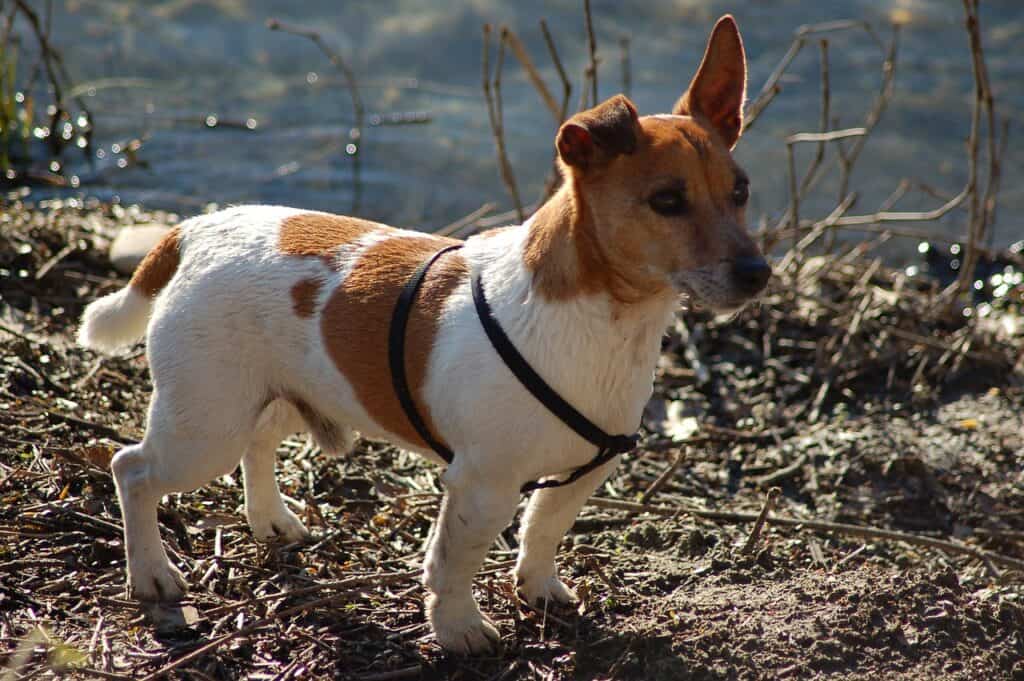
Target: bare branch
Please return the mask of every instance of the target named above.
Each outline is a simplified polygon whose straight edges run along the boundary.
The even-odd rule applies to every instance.
[[[561,105],[559,109],[559,118],[558,123],[561,124],[566,118],[568,111],[568,105],[571,95],[571,83],[565,72],[556,47],[548,28],[545,20],[540,20],[540,27],[553,63],[558,73],[563,86],[563,97]]]
[[[632,76],[631,71],[630,46],[630,38],[627,36],[622,36],[619,41],[620,49],[620,61],[622,80],[622,92],[628,97],[631,93]]]
[[[830,75],[828,55],[828,41],[823,39],[819,41],[820,53],[821,102],[819,130],[823,133],[829,130],[831,97],[830,88]],[[815,156],[808,168],[801,183],[801,191],[805,192],[813,176],[824,159],[826,144],[829,140],[821,139],[818,144]]]
[[[266,24],[268,30],[279,31],[306,38],[312,41],[324,54],[329,60],[342,74],[346,81],[351,99],[356,125],[361,128],[365,110],[359,92],[355,74],[342,57],[324,42],[319,32],[313,30],[284,23],[276,19],[269,19]]]
[[[818,133],[797,133],[786,138],[786,143],[790,145],[801,143],[813,142],[820,143],[853,137],[861,137],[868,134],[868,130],[862,127]]]
[[[1000,169],[994,108],[982,44],[978,11],[978,0],[963,0],[966,27],[970,46],[974,84],[971,132],[968,142],[970,199],[968,206],[969,215],[968,242],[957,282],[948,293],[958,296],[970,289],[974,278],[979,246],[983,241],[994,207],[988,207],[998,184]],[[982,112],[986,119],[988,170],[987,184],[984,195],[980,192],[978,167],[980,124]]]
[[[346,82],[354,115],[354,124],[348,133],[348,141],[345,145],[345,152],[352,157],[353,187],[352,212],[359,212],[362,186],[361,179],[361,150],[365,111],[354,72],[343,58],[326,44],[318,31],[288,24],[276,19],[268,19],[266,25],[269,30],[282,32],[306,38],[313,42],[342,75]]]
[[[868,138],[881,119],[891,97],[895,74],[896,57],[898,48],[899,26],[894,24],[892,37],[882,65],[883,76],[879,91],[871,110],[867,113],[863,126],[863,132],[848,151],[840,146],[843,137],[839,137],[835,140],[839,151],[838,157],[841,168],[840,189],[844,197],[847,193],[847,181],[853,166],[861,153]],[[833,164],[821,163],[815,168],[814,172],[808,173],[801,185],[800,194],[801,198],[807,195]],[[778,220],[777,228],[787,224],[793,225],[788,209]],[[860,26],[861,24],[854,22],[851,26]]]
[[[743,128],[744,132],[751,127],[761,113],[781,90],[779,82],[794,59],[800,52],[806,43],[807,38],[811,35],[857,29],[865,31],[876,45],[883,49],[882,44],[874,30],[868,22],[855,20],[842,20],[801,26],[794,32],[794,38],[787,51],[766,80],[758,95],[749,105],[745,114]]]
[[[498,158],[500,175],[513,201],[518,219],[523,222],[525,216],[513,170],[505,148],[500,80],[504,61],[505,29],[503,28],[498,42],[496,66],[493,81],[493,93],[490,66],[490,39],[492,31],[490,24],[484,24],[483,29],[482,86],[487,106],[490,124]]]
[[[743,123],[744,132],[750,128],[768,105],[781,90],[781,86],[777,84],[793,60],[802,49],[805,41],[801,38],[797,38],[791,44],[786,53],[769,76],[758,95],[748,106]]]
[[[541,77],[527,51],[519,38],[512,29],[505,27],[502,34],[508,45],[519,62],[526,72],[529,79],[555,120],[555,124],[559,125],[563,119],[560,109],[555,99]]]
[[[590,82],[591,101],[590,105],[595,107],[598,102],[598,64],[596,40],[594,34],[590,0],[584,0],[584,9],[586,30],[588,39],[589,63],[585,73]]]
[[[442,236],[451,236],[458,233],[467,227],[475,225],[481,219],[493,211],[497,204],[490,202],[486,202],[478,208],[465,216],[449,224],[434,231],[433,233]]]
[[[797,183],[796,175],[794,145],[788,142],[787,147],[788,173],[789,179],[790,205],[789,213],[793,234],[793,246],[792,250],[797,254],[797,238],[799,229],[799,212],[800,194]],[[799,266],[799,258],[796,254],[796,261]],[[794,277],[797,275],[799,267],[794,272]]]

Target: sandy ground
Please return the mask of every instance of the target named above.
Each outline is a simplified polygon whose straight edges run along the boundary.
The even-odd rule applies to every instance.
[[[781,294],[726,324],[687,315],[689,333],[670,333],[645,427],[647,437],[581,514],[560,555],[563,572],[583,598],[578,611],[529,606],[516,600],[508,571],[517,545],[515,524],[502,534],[477,581],[477,595],[507,644],[499,657],[470,660],[443,654],[425,625],[418,573],[424,540],[441,498],[436,468],[381,443],[361,442],[351,457],[325,459],[302,435],[281,445],[281,486],[317,537],[309,546],[257,546],[244,522],[239,473],[220,479],[200,492],[169,497],[159,513],[164,537],[193,586],[188,600],[176,607],[144,608],[125,598],[119,509],[106,465],[119,444],[140,438],[150,388],[143,352],[102,360],[71,345],[71,330],[84,302],[119,285],[104,258],[105,241],[118,224],[168,219],[164,215],[111,207],[56,206],[46,210],[8,212],[0,239],[0,667],[11,678],[137,678],[164,672],[175,678],[543,679],[1024,679],[1024,403],[1017,342],[978,336],[970,346],[977,357],[916,354],[875,332],[856,353],[841,366],[813,360],[832,323],[843,333],[849,299],[829,294],[832,278],[817,288],[837,308],[817,313]],[[809,525],[768,524],[745,553],[752,522],[772,487],[781,490],[773,514]],[[905,533],[909,541],[810,527],[814,521]],[[956,342],[959,326],[925,328],[934,342]],[[903,323],[895,303],[876,316],[879,325]],[[814,420],[812,408],[824,380],[833,385]],[[950,551],[920,545],[921,538],[948,542]]]

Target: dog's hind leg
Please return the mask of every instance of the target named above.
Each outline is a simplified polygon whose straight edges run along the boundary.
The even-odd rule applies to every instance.
[[[203,421],[196,419],[194,410],[170,404],[159,389],[154,392],[150,413],[150,423],[142,443],[126,447],[113,458],[111,466],[122,510],[128,568],[129,594],[140,600],[177,600],[182,596],[186,586],[183,576],[169,561],[160,536],[157,518],[157,507],[162,497],[168,494],[193,490],[232,470],[237,464],[242,452],[242,441],[240,437],[209,428],[212,416]],[[193,418],[184,418],[190,412]]]
[[[577,600],[576,594],[558,578],[555,558],[560,542],[573,523],[584,503],[617,465],[619,457],[616,458],[567,486],[537,490],[529,501],[521,523],[521,544],[515,571],[518,592],[529,604],[543,607],[545,600],[567,605]]]
[[[285,506],[275,478],[276,449],[285,436],[303,429],[304,423],[296,408],[282,400],[274,400],[264,410],[258,419],[255,432],[242,458],[245,495],[245,513],[255,538],[260,541],[281,540],[287,542],[303,541],[309,538],[309,533],[299,518]]]
[[[169,561],[160,536],[157,517],[157,508],[160,501],[162,486],[153,484],[151,467],[145,443],[125,447],[113,457],[111,464],[123,518],[129,595],[140,600],[171,601],[180,599],[187,587],[185,576]]]

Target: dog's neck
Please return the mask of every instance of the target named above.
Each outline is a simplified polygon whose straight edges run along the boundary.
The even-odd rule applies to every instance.
[[[632,432],[650,393],[652,373],[660,350],[661,339],[679,301],[669,289],[627,304],[619,300],[606,272],[597,271],[604,261],[574,221],[573,205],[563,189],[528,221],[485,240],[493,265],[489,267],[488,288],[496,294],[491,302],[504,329],[530,364],[574,405],[610,432]]]
[[[616,255],[615,248],[602,243],[592,215],[581,192],[574,182],[567,179],[556,193],[521,228],[526,232],[523,238],[522,263],[531,278],[531,295],[550,303],[557,309],[560,303],[578,314],[591,314],[604,318],[612,335],[623,337],[646,335],[643,331],[652,320],[663,329],[664,319],[677,305],[678,295],[662,282],[652,282],[639,267],[627,267]],[[572,305],[575,300],[583,304]]]
[[[540,208],[527,224],[528,233],[523,254],[524,265],[532,272],[534,293],[548,300],[563,301],[586,295],[605,295],[623,316],[630,317],[638,310],[649,306],[652,302],[669,300],[675,296],[666,282],[653,279],[640,268],[624,263],[615,250],[602,242],[593,214],[583,194],[574,181],[567,179],[555,195]]]

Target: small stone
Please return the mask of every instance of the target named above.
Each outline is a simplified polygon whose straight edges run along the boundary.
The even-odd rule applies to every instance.
[[[165,225],[149,224],[151,225],[128,226],[121,229],[110,245],[109,256],[112,266],[119,272],[126,275],[130,275],[152,247],[169,231],[170,227]]]

